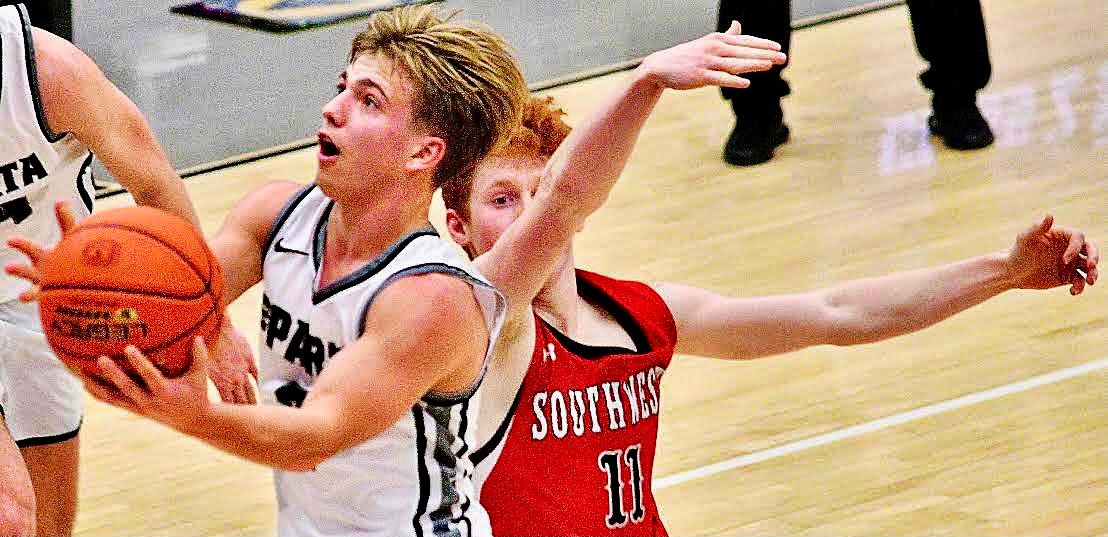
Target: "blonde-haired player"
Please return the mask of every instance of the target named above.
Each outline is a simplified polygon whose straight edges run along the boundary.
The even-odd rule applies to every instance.
[[[260,354],[262,396],[270,405],[250,406],[209,403],[203,382],[206,351],[197,343],[193,368],[181,379],[164,380],[137,351],[129,355],[147,385],[142,388],[105,357],[101,362],[103,377],[85,379],[87,388],[98,397],[161,422],[236,455],[275,468],[279,536],[322,536],[489,535],[488,518],[476,502],[470,459],[478,400],[474,397],[503,318],[504,301],[427,222],[432,193],[447,178],[468,174],[482,157],[517,128],[526,92],[525,82],[505,43],[490,30],[444,18],[429,6],[378,12],[354,40],[337,94],[323,109],[316,182],[303,188],[295,183],[268,184],[247,195],[230,213],[210,242],[225,271],[227,300],[233,300],[259,280],[264,284]]]

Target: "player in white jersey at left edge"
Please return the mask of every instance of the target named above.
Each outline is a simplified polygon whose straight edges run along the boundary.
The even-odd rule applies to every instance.
[[[94,152],[137,203],[163,209],[197,224],[196,215],[181,182],[136,106],[106,78],[94,62],[68,41],[30,25],[24,5],[1,5],[0,16],[0,235],[17,245],[54,244],[61,237],[55,218],[55,202],[64,201],[73,208],[72,219],[84,218],[92,211],[95,194],[90,168]],[[21,280],[8,273],[0,274],[0,535],[70,535],[77,507],[78,456],[83,395],[78,382],[51,352],[42,334],[37,305],[18,301],[19,295],[33,291]],[[220,362],[213,377],[222,395],[230,401],[249,402],[253,397],[248,378],[253,364],[248,345],[224,324]],[[24,257],[8,242],[0,247],[0,262],[6,266]]]

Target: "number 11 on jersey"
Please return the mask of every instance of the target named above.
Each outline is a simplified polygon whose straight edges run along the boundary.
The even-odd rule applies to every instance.
[[[642,447],[639,443],[622,450],[603,451],[598,457],[598,465],[601,471],[605,472],[607,477],[606,488],[609,494],[609,513],[606,520],[607,527],[616,528],[625,526],[630,518],[631,523],[641,523],[645,517],[645,512],[642,499],[642,491],[643,479],[639,454]],[[628,469],[632,500],[631,513],[626,512],[623,503],[623,493],[622,466],[625,462]]]

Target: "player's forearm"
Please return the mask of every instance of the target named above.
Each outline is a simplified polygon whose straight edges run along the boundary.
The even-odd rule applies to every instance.
[[[309,471],[338,451],[327,447],[333,444],[325,433],[326,425],[309,411],[274,405],[241,405],[212,403],[202,416],[184,423],[170,423],[172,427],[226,452],[266,466],[291,471]]]
[[[159,184],[159,188],[132,191],[136,204],[158,208],[187,220],[199,229],[200,227],[198,217],[191,202],[188,197],[183,185],[179,179],[167,180]],[[170,174],[175,178],[175,173],[170,170]]]
[[[592,213],[603,204],[626,164],[644,123],[661,95],[664,88],[652,80],[649,73],[640,68],[632,73],[630,81],[575,128],[551,158],[541,188],[550,190],[557,206],[562,206],[584,216]]]
[[[94,142],[93,150],[124,188],[130,192],[138,204],[157,208],[184,218],[199,228],[199,220],[181,179],[170,163],[141,112],[116,89],[109,86],[106,90],[109,95],[117,95],[108,101],[118,108],[118,112],[93,128],[100,136],[93,136]]]
[[[828,332],[833,344],[846,345],[873,342],[920,330],[985,301],[1013,287],[1009,277],[1006,256],[998,253],[974,258],[942,266],[847,282],[824,291],[824,299],[836,313],[831,318],[841,320],[846,326],[830,326]]]

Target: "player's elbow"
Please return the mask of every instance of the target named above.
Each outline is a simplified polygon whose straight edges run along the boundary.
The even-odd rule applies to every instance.
[[[35,514],[36,510],[34,494],[29,484],[25,487],[16,486],[0,492],[0,535],[34,535],[36,525]]]
[[[832,295],[824,295],[819,312],[820,321],[818,324],[823,328],[818,332],[823,334],[821,343],[843,347],[876,342],[886,338],[882,334],[882,327],[887,323],[850,304],[839,301]]]
[[[308,472],[313,471],[329,457],[299,456],[287,460],[282,464],[280,469],[291,472]]]
[[[827,331],[826,343],[842,347],[874,343],[895,337],[915,330],[910,321],[897,313],[891,313],[886,315],[841,308],[832,314],[834,320]]]
[[[295,453],[291,453],[278,462],[279,469],[292,472],[308,472],[313,471],[320,465],[338,453],[338,449],[331,449],[318,443],[314,446],[308,447],[307,446],[303,449],[298,449]]]

